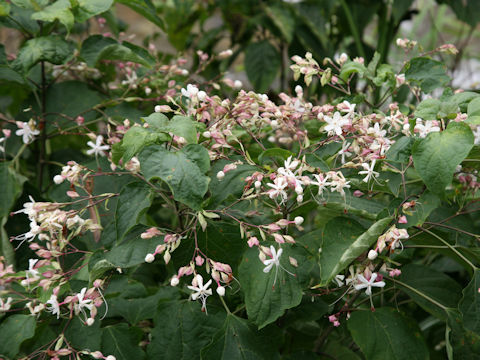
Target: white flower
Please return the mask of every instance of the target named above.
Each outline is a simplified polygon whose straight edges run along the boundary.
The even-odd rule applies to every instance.
[[[372,287],[384,287],[386,283],[382,281],[376,282],[375,281],[378,276],[378,274],[373,272],[369,280],[366,279],[363,275],[359,274],[357,276],[357,280],[359,280],[360,284],[353,285],[356,290],[366,289],[365,294],[369,296],[372,294]]]
[[[281,202],[283,203],[288,197],[288,195],[284,189],[288,186],[288,183],[285,177],[281,176],[278,176],[278,177],[274,179],[274,183],[272,184],[270,183],[266,185],[272,188],[269,192],[269,196],[271,199],[275,198],[279,196],[281,197]]]
[[[126,74],[127,80],[123,80],[121,84],[130,86],[134,89],[138,88],[136,83],[138,79],[137,75],[135,71],[132,71],[129,75],[129,73]]]
[[[298,216],[294,218],[294,222],[296,226],[300,226],[304,221],[304,218],[300,216]]]
[[[221,286],[218,286],[216,290],[217,294],[222,297],[225,295],[225,287]]]
[[[47,306],[46,309],[47,311],[52,313],[52,315],[57,315],[57,319],[59,318],[60,312],[60,307],[56,295],[52,294],[50,298],[46,303],[47,304],[51,306]]]
[[[342,135],[343,130],[342,129],[343,126],[348,124],[349,123],[348,119],[344,118],[338,111],[334,113],[333,118],[332,118],[328,116],[324,116],[324,119],[327,124],[324,129],[328,132],[329,135],[333,135],[334,133],[339,136]]]
[[[420,138],[424,138],[431,132],[439,132],[440,130],[441,129],[437,126],[433,124],[435,123],[431,120],[429,120],[425,121],[425,125],[423,125],[423,123],[422,119],[418,118],[416,120],[416,124],[413,131],[418,132]]]
[[[357,104],[352,104],[345,100],[345,101],[338,105],[341,107],[340,111],[344,112],[349,117],[351,117],[354,113],[356,105]]]
[[[341,163],[344,164],[345,162],[345,157],[347,156],[351,156],[351,153],[348,151],[349,147],[351,144],[345,141],[346,142],[343,142],[341,150],[338,153],[338,155],[341,155]]]
[[[26,233],[14,237],[14,240],[22,241],[21,242],[18,246],[19,246],[25,241],[31,242],[36,236],[38,234],[41,232],[41,228],[38,225],[35,219],[31,219],[30,225],[30,229],[31,230]]]
[[[186,97],[192,99],[197,96],[198,92],[199,94],[199,90],[195,85],[189,84],[187,85],[187,89],[182,88],[181,90],[181,94]]]
[[[386,134],[386,130],[381,130],[380,127],[379,123],[375,123],[374,126],[367,129],[367,134],[370,134],[374,136],[374,137],[378,137],[383,138]]]
[[[10,297],[8,297],[6,303],[1,297],[0,300],[0,312],[5,312],[9,310],[10,310],[11,306],[12,298]]]
[[[474,137],[474,144],[476,145],[480,145],[480,125],[476,127],[475,131],[473,131]]]
[[[23,143],[27,144],[31,143],[34,139],[34,136],[39,135],[40,131],[39,130],[35,128],[35,122],[31,120],[30,122],[17,122],[17,125],[21,128],[16,131],[16,135],[18,136],[22,136]]]
[[[203,284],[203,277],[199,274],[197,274],[192,282],[192,286],[187,286],[187,288],[195,292],[191,295],[191,299],[194,301],[198,299],[200,299],[202,303],[202,309],[206,309],[206,300],[208,296],[212,295],[212,289],[209,289],[210,286],[212,282],[212,278],[205,284]]]
[[[89,299],[85,298],[85,294],[87,290],[86,286],[85,288],[82,288],[81,292],[76,295],[78,299],[78,304],[75,304],[75,308],[77,315],[80,311],[84,312],[83,308],[87,308],[90,312],[92,310],[93,306],[92,299]]]
[[[102,155],[100,156],[104,156],[106,155],[103,150],[108,150],[110,147],[107,145],[101,145],[103,141],[103,137],[104,136],[100,135],[96,137],[96,141],[95,145],[92,141],[87,141],[87,145],[91,147],[93,149],[87,150],[87,154],[90,155],[95,154],[95,156]]]
[[[314,175],[316,181],[311,181],[310,184],[318,186],[318,195],[321,195],[323,192],[331,183],[328,182],[329,178],[329,176],[320,174],[321,175],[315,174]]]
[[[274,265],[278,268],[280,265],[279,259],[283,252],[283,249],[279,248],[278,253],[273,246],[270,246],[270,250],[273,258],[264,260],[263,263],[265,267],[263,271],[265,273],[271,272],[270,271]]]
[[[379,173],[374,171],[374,170],[376,159],[374,159],[370,165],[366,163],[362,163],[362,166],[365,170],[359,172],[360,175],[366,175],[364,179],[362,181],[367,183],[370,179],[374,178],[379,176]]]

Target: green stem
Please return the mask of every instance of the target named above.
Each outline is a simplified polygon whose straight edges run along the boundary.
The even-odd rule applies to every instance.
[[[361,57],[366,58],[366,54],[364,50],[360,35],[357,28],[350,10],[345,0],[340,0],[340,2],[344,11],[353,36],[354,38],[356,47],[358,52]]]
[[[224,300],[222,296],[220,296],[220,299],[222,303],[228,314],[232,314]]]
[[[464,256],[453,246],[446,241],[442,238],[433,232],[423,228],[417,227],[418,229],[427,233],[433,236],[439,240],[446,246],[449,248],[456,254],[464,261],[469,265],[471,266],[473,270],[476,270],[478,268]]]

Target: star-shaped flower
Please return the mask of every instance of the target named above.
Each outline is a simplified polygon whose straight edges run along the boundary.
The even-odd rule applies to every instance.
[[[357,290],[366,289],[365,294],[369,296],[372,294],[372,287],[383,287],[385,286],[385,282],[381,281],[375,282],[376,278],[377,280],[378,274],[373,272],[369,280],[366,279],[363,275],[359,274],[357,275],[357,279],[360,283],[353,286]]]
[[[208,296],[212,295],[212,289],[209,289],[210,286],[212,282],[211,278],[207,283],[203,284],[203,277],[199,274],[197,274],[192,282],[192,286],[186,286],[195,293],[191,294],[191,299],[194,301],[198,299],[200,299],[202,303],[202,309],[206,309],[206,300]]]
[[[367,183],[370,179],[374,178],[379,176],[379,173],[375,171],[374,170],[376,159],[373,159],[371,164],[370,165],[366,163],[362,163],[362,166],[365,170],[359,172],[360,175],[366,175],[364,179],[362,181]]]
[[[50,298],[46,303],[47,304],[51,306],[47,306],[46,309],[47,311],[52,313],[52,315],[57,315],[57,319],[59,318],[60,312],[60,307],[56,295],[52,294]]]
[[[92,141],[87,141],[87,145],[91,147],[93,149],[87,150],[87,154],[90,155],[95,154],[95,156],[102,155],[100,156],[104,156],[106,155],[104,151],[109,149],[111,148],[107,145],[101,145],[103,141],[103,137],[104,136],[100,135],[96,137],[96,141],[95,145]]]

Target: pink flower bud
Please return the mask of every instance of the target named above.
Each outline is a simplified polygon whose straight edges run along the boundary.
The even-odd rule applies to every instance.
[[[407,223],[407,219],[405,215],[403,215],[398,218],[398,223],[401,224],[405,224]]]
[[[249,247],[258,246],[259,244],[259,242],[257,238],[255,237],[251,237],[247,242],[249,246]]]
[[[198,254],[195,258],[195,262],[197,266],[202,266],[205,260],[199,255]]]
[[[76,124],[80,126],[83,125],[85,120],[83,116],[77,116],[75,120]]]

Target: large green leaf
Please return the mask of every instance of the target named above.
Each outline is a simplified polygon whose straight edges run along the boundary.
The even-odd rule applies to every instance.
[[[408,223],[404,227],[421,226],[427,219],[430,214],[437,208],[441,205],[441,201],[439,197],[432,193],[427,191],[422,194],[418,200],[414,210],[411,215],[407,215],[407,219]]]
[[[465,121],[471,124],[480,125],[480,97],[477,97],[469,102],[467,110],[468,119]]]
[[[125,134],[121,142],[112,146],[112,159],[116,164],[122,159],[124,165],[140,152],[147,146],[167,141],[169,138],[166,134],[153,132],[149,129],[138,126],[132,126]]]
[[[157,178],[167,183],[171,190],[175,199],[187,205],[196,210],[200,210],[203,197],[208,189],[209,178],[203,174],[202,167],[210,162],[208,153],[206,149],[199,145],[191,144],[178,151],[172,152],[159,145],[153,145],[146,148],[141,152],[139,156],[142,172],[148,180]]]
[[[75,8],[75,20],[78,22],[83,22],[94,16],[98,15],[109,10],[113,3],[113,0],[78,0],[78,7]]]
[[[358,223],[352,219],[341,217],[337,217],[328,222],[325,227],[323,234],[323,242],[320,260],[321,274],[321,285],[326,285],[339,273],[347,267],[355,259],[370,248],[377,240],[392,220],[392,217],[383,218],[372,225],[368,230],[364,232],[364,228]]]
[[[463,297],[459,304],[459,309],[462,315],[464,327],[469,330],[474,332],[480,335],[480,291],[479,293],[480,285],[480,270],[476,269],[474,273],[473,277],[470,282],[467,286],[463,291]]]
[[[446,345],[448,357],[449,360],[454,360],[458,359],[467,360],[478,360],[480,352],[480,335],[465,328],[462,319],[461,315],[457,309],[448,309],[447,311],[448,317],[446,333]]]
[[[103,264],[101,260],[95,264],[108,270],[111,263],[114,267],[127,268],[139,265],[145,262],[145,258],[146,254],[154,252],[156,247],[164,241],[160,238],[156,237],[149,239],[143,239],[139,237],[138,231],[133,231],[127,237],[122,244],[116,246],[110,251],[105,254],[105,260],[108,262]],[[95,268],[91,271],[95,270]]]
[[[79,317],[75,317],[69,321],[65,333],[66,340],[74,347],[78,349],[92,349],[96,350],[100,349],[102,332],[100,328],[100,322],[97,318],[93,325],[89,326],[83,323],[83,321]]]
[[[134,182],[126,185],[121,191],[117,203],[115,214],[115,218],[117,237],[117,241],[121,242],[126,233],[139,223],[141,217],[149,208],[153,199],[153,192],[149,185],[144,182]]]
[[[445,308],[456,308],[461,296],[461,286],[451,278],[443,273],[422,265],[410,264],[402,267],[402,273],[396,284],[410,296],[418,305],[438,318],[445,320],[446,318]]]
[[[450,122],[446,130],[442,132],[438,132],[430,133],[426,138],[417,140],[412,147],[412,152],[415,168],[425,184],[434,193],[439,194],[443,194],[446,186],[452,182],[452,178],[456,168],[467,156],[474,144],[474,137],[468,125],[464,123]]]
[[[415,57],[407,65],[407,69],[405,73],[406,80],[421,87],[422,91],[428,93],[439,87],[443,86],[449,82],[450,78],[446,74],[446,66],[441,62],[424,57]]]
[[[274,359],[279,359],[279,354],[267,331],[260,332],[256,330],[245,320],[229,313],[223,326],[213,337],[213,341],[201,351],[201,358],[207,360],[233,360]]]
[[[81,58],[86,62],[88,66],[93,67],[97,64],[98,58],[102,50],[106,47],[110,45],[119,44],[115,39],[109,37],[105,37],[101,35],[92,35],[85,39],[82,44],[80,54]]]
[[[112,44],[103,48],[100,52],[97,57],[97,63],[102,60],[111,60],[128,61],[136,63],[141,64],[149,68],[151,67],[150,63],[129,48],[120,44]]]
[[[14,68],[22,69],[25,73],[34,65],[41,61],[45,61],[57,65],[62,64],[68,60],[69,58],[73,56],[73,44],[64,40],[60,37],[51,35],[50,36],[38,37],[26,41],[20,50],[13,64]]]
[[[250,81],[257,92],[266,92],[275,78],[281,65],[281,56],[277,49],[268,41],[266,40],[260,42],[252,43],[245,49],[245,70]]]
[[[159,113],[154,113],[145,118],[141,118],[148,123],[153,130],[167,133],[171,133],[177,136],[182,137],[190,144],[197,143],[197,135],[195,123],[190,117],[177,115],[170,120],[163,114]]]
[[[106,354],[115,356],[117,360],[141,360],[145,358],[145,354],[139,345],[143,332],[137,328],[129,328],[127,324],[121,322],[121,324],[109,326],[103,328],[102,337],[102,352]]]
[[[53,22],[57,20],[65,26],[69,33],[74,24],[74,17],[71,11],[70,12],[71,5],[69,0],[59,0],[47,6],[40,11],[36,12],[32,15],[32,19],[37,20],[49,22]]]
[[[0,355],[3,355],[10,359],[14,359],[18,353],[22,342],[33,337],[35,332],[35,327],[36,323],[35,318],[29,315],[24,315],[16,314],[8,317],[0,326],[1,341],[0,342]]]
[[[354,340],[361,349],[367,360],[425,360],[429,358],[429,353],[419,328],[413,321],[401,315],[397,310],[384,307],[378,308],[374,311],[354,311],[346,325],[351,333]]]
[[[386,154],[387,160],[395,162],[399,162],[403,163],[407,162],[411,154],[411,148],[413,144],[413,140],[411,137],[403,136],[395,141],[395,142],[389,149]]]
[[[129,7],[159,27],[164,31],[165,27],[163,20],[158,16],[157,17],[157,12],[154,5],[152,4],[151,0],[117,0],[117,2],[125,5]]]
[[[155,326],[152,331],[152,340],[147,349],[148,356],[153,359],[156,358],[178,360],[185,359],[195,359],[199,358],[200,350],[210,342],[217,329],[220,328],[225,318],[225,312],[218,308],[211,306],[207,306],[208,315],[201,311],[201,307],[199,303],[186,300],[181,301],[173,301],[161,303],[154,321]]]
[[[18,174],[14,171],[12,166],[12,162],[0,162],[0,184],[2,184],[0,191],[0,219],[6,216],[8,216],[12,208],[22,191],[23,184],[26,180],[26,178]]]
[[[285,310],[292,308],[300,304],[302,297],[302,290],[296,277],[288,273],[279,267],[274,266],[267,274],[263,272],[265,265],[259,260],[257,248],[250,248],[245,253],[239,268],[239,280],[245,295],[245,302],[248,316],[260,329],[271,323],[284,314]],[[286,247],[280,259],[280,264],[286,269],[291,272],[295,271],[288,261],[288,250]]]

